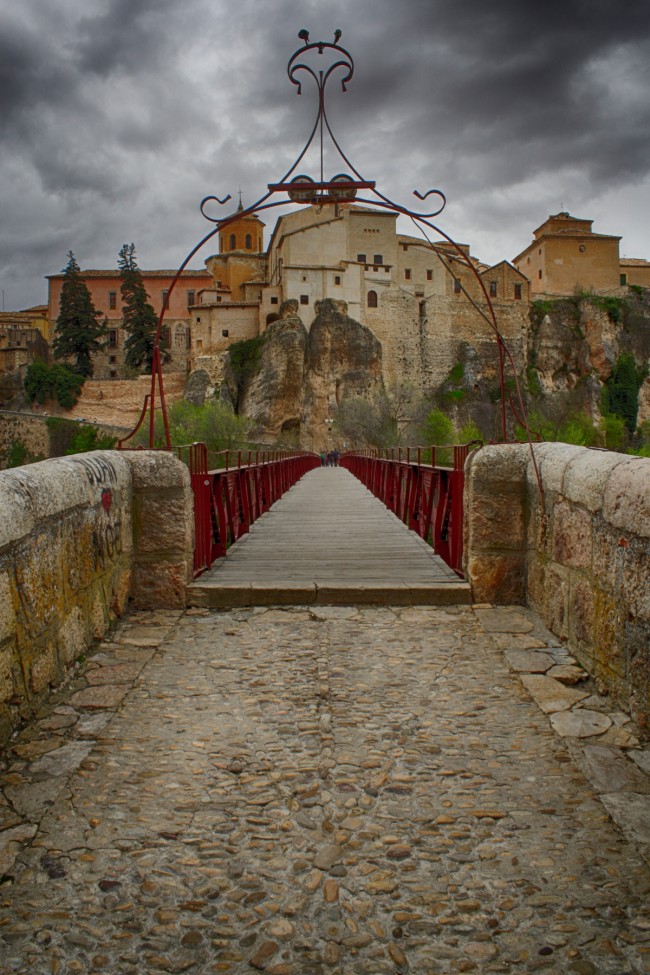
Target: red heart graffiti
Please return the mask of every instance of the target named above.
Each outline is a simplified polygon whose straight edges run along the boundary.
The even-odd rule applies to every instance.
[[[107,514],[109,514],[112,503],[112,493],[110,489],[106,488],[102,490],[101,501],[104,508]]]

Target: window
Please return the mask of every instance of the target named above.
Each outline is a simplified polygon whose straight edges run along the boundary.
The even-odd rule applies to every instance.
[[[108,296],[109,298],[109,310],[115,310],[117,306],[117,293],[114,291],[110,291]]]
[[[378,266],[376,265],[374,265],[372,269],[375,274],[378,270]]]
[[[432,269],[427,269],[426,274],[427,280],[431,281],[432,279],[433,281],[433,273]]]
[[[390,269],[389,266],[384,266],[384,272],[386,273],[390,273]]]
[[[245,248],[248,249],[252,249],[252,236],[248,233],[245,238]]]
[[[271,296],[270,300],[270,304],[275,305],[279,304],[278,303],[278,297],[276,296]]]
[[[201,323],[201,317],[199,316],[197,316],[197,320],[196,318],[197,323]]]
[[[373,256],[373,263],[379,265],[383,264],[383,257],[381,254],[377,254]]]
[[[197,346],[197,350],[202,350],[202,340],[200,339],[198,339],[196,344]]]
[[[521,283],[514,283],[514,297],[517,301],[522,299],[522,287]]]
[[[405,275],[405,279],[407,280],[411,280],[411,269],[406,268],[404,273]]]
[[[117,377],[117,371],[113,369],[112,368],[109,372],[109,377],[112,379],[116,379]]]
[[[419,301],[419,316],[420,322],[424,322],[426,319],[426,301]]]
[[[340,285],[341,283],[341,276],[337,275],[335,275],[334,280],[334,284],[336,285]]]
[[[378,308],[378,301],[377,294],[374,290],[370,290],[367,295],[367,306],[370,308]]]
[[[542,272],[541,268],[538,272],[538,278],[541,279],[542,279]]]
[[[111,355],[110,357],[109,355],[109,363],[111,364],[115,364],[117,360],[117,358],[115,355]]]
[[[168,308],[168,295],[169,293],[167,289],[161,291],[161,299],[163,306]]]
[[[490,281],[489,284],[489,291],[490,297],[496,297],[497,295],[497,282],[495,281]]]
[[[187,303],[188,307],[195,304],[195,290],[187,290]]]
[[[229,330],[227,329],[222,329],[222,337],[229,337]]]
[[[236,237],[234,233],[230,234],[229,241],[229,249],[232,250],[236,249]]]
[[[301,293],[300,298],[300,304],[303,305],[308,305],[309,303],[309,296]]]
[[[627,283],[627,274],[625,273],[621,273],[620,276],[620,285],[624,287]]]
[[[456,294],[460,294],[461,292],[461,284],[459,279],[455,278],[454,279],[454,293]]]
[[[365,263],[366,261],[366,254],[364,253],[361,253],[357,254],[357,261],[360,263]]]
[[[171,333],[169,327],[164,327],[161,332],[160,343],[161,348],[165,349],[169,349],[171,346]]]
[[[109,329],[108,344],[109,348],[118,348],[118,333],[117,329]]]

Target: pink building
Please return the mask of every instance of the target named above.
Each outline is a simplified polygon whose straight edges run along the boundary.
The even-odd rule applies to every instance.
[[[124,378],[124,344],[127,336],[121,326],[122,310],[119,272],[115,270],[82,270],[82,276],[89,290],[95,307],[108,320],[109,336],[107,348],[95,357],[95,377],[101,379]],[[172,371],[185,371],[190,340],[190,307],[197,303],[199,290],[210,286],[212,279],[207,270],[185,270],[170,296],[163,337],[163,344],[171,355],[167,368]],[[176,272],[167,270],[142,270],[142,275],[145,289],[155,312],[159,315]],[[52,339],[55,334],[55,326],[59,313],[62,284],[65,276],[60,273],[47,276],[49,287],[48,314]]]

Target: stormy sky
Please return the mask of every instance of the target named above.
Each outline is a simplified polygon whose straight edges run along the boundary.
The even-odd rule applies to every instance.
[[[209,228],[197,207],[204,195],[242,194],[248,206],[287,170],[311,132],[316,102],[307,82],[298,98],[285,69],[303,27],[313,40],[330,40],[338,27],[356,66],[346,95],[333,83],[328,89],[328,113],[338,139],[357,169],[391,199],[414,205],[413,189],[441,188],[449,199],[439,225],[488,263],[516,256],[548,214],[563,210],[594,220],[594,231],[622,235],[621,254],[650,259],[650,10],[649,0],[547,0],[542,4],[513,0],[124,0],[0,0],[0,282],[7,311],[46,301],[45,275],[60,272],[71,249],[82,268],[114,267],[121,244],[134,241],[141,268],[175,268]],[[344,169],[340,161],[327,158],[326,176]],[[214,249],[209,247],[192,262],[198,268]],[[306,162],[300,168],[317,177],[317,167]],[[277,214],[263,216],[269,233]]]

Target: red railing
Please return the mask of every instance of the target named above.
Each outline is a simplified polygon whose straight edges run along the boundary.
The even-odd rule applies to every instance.
[[[433,546],[434,550],[461,578],[463,557],[463,508],[464,466],[468,455],[475,445],[469,444],[454,447],[396,448],[385,451],[383,457],[376,451],[349,452],[341,457],[340,464],[353,474],[412,530]],[[439,461],[448,462],[452,466],[444,466]]]
[[[307,472],[319,466],[319,458],[312,454],[272,450],[240,451],[225,451],[216,456],[217,466],[208,471],[208,452],[203,442],[176,449],[181,453],[187,452],[194,498],[195,528],[194,577],[209,568],[214,560],[225,555],[228,547],[248,532],[252,523],[262,514]]]

